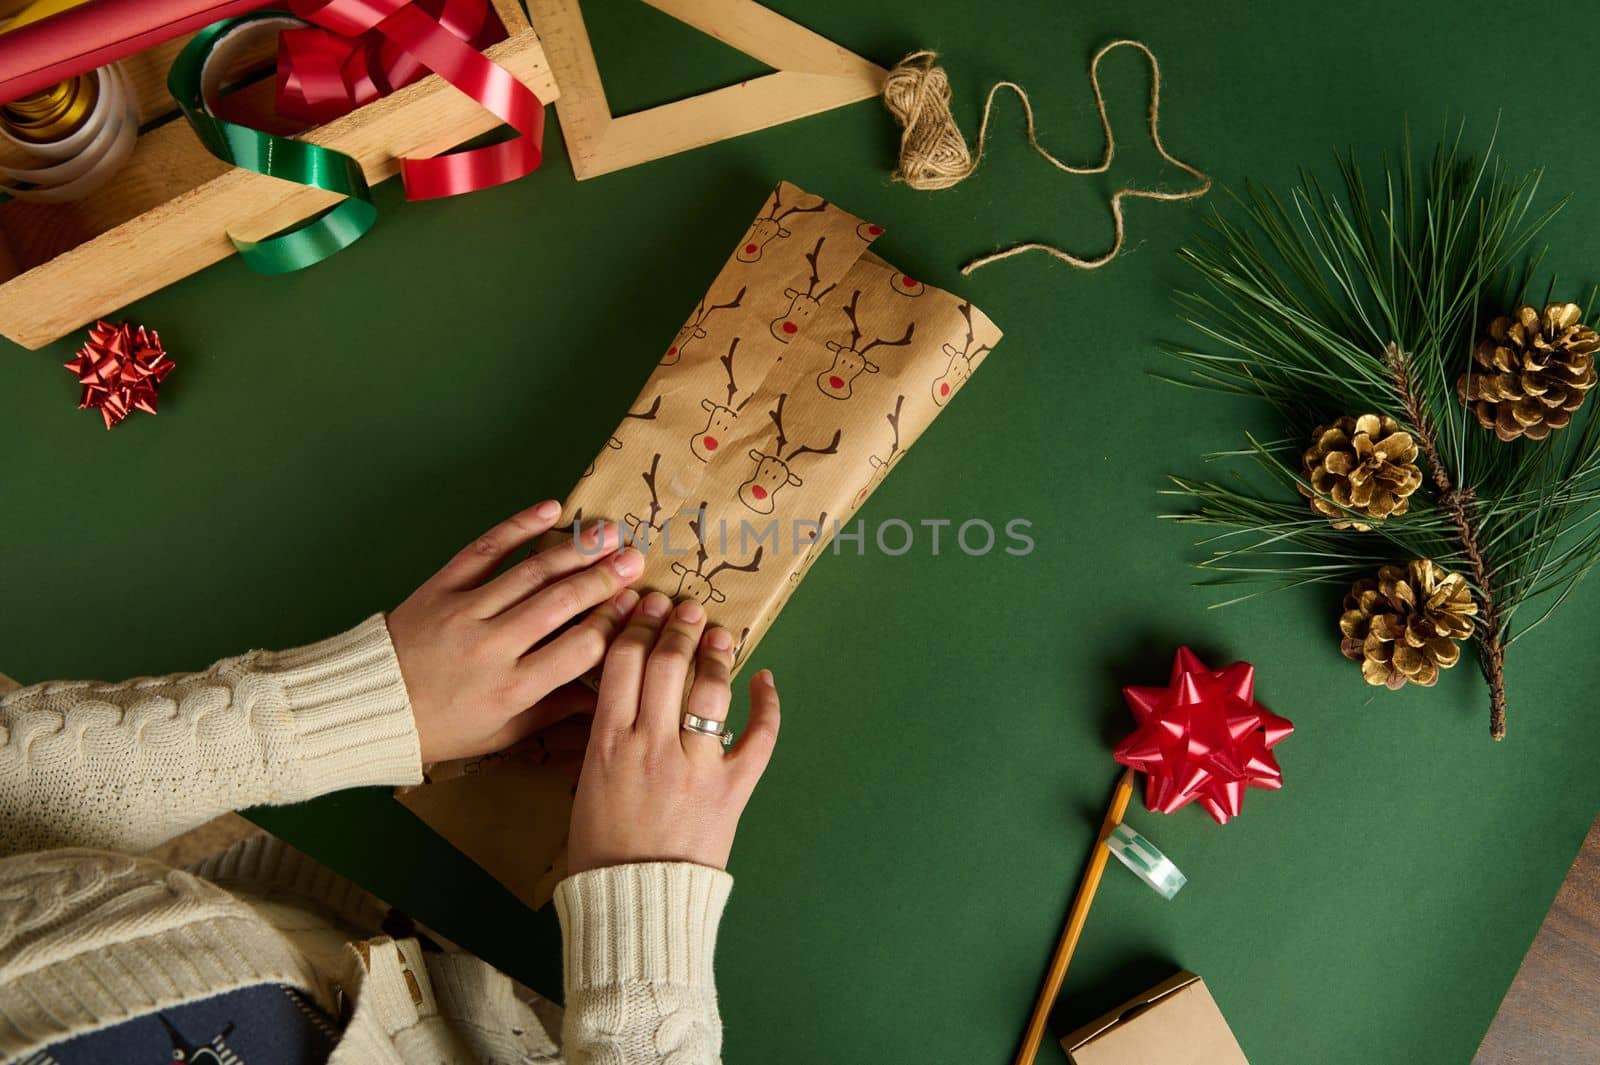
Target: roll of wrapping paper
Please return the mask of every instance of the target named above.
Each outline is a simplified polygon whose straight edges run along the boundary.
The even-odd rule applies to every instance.
[[[268,6],[272,0],[87,0],[52,3],[50,12],[19,13],[12,32],[0,35],[0,103],[50,89],[53,85],[229,17]]]
[[[259,36],[305,26],[301,20],[280,14],[258,14],[225,20],[202,29],[181,51],[169,73],[168,88],[206,148],[222,160],[248,170],[321,189],[346,197],[341,202],[309,221],[256,242],[229,236],[247,265],[260,273],[277,274],[297,270],[321,261],[359,239],[376,220],[377,212],[360,165],[349,155],[311,143],[274,135],[216,117],[211,110],[231,58]]]

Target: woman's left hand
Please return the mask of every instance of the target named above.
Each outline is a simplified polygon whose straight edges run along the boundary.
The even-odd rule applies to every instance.
[[[495,577],[495,572],[513,552],[551,529],[560,515],[559,503],[546,501],[515,515],[467,547],[388,615],[388,627],[413,708],[423,763],[473,756],[504,748],[539,729],[593,707],[593,696],[570,683],[601,663],[614,635],[639,598],[625,587],[642,574],[645,560],[633,547],[619,551],[620,535],[615,524],[590,526],[580,538],[535,554]]]
[[[607,866],[643,862],[684,862],[725,869],[740,817],[771,757],[779,731],[779,699],[770,671],[761,670],[750,683],[751,711],[748,728],[726,755],[720,739],[682,729],[684,710],[710,721],[725,722],[729,713],[735,642],[731,632],[718,627],[705,632],[706,615],[700,603],[688,599],[676,607],[660,592],[651,592],[639,603],[606,658],[593,725],[574,802],[568,848],[570,874]]]

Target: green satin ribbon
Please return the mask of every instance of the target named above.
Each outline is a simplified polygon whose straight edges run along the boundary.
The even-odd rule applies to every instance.
[[[219,118],[211,113],[208,98],[214,98],[233,51],[258,33],[305,26],[302,21],[284,13],[267,12],[223,20],[200,31],[179,53],[169,73],[168,88],[202,143],[213,155],[234,166],[342,195],[345,199],[319,216],[257,242],[228,236],[248,266],[261,273],[280,274],[302,269],[335,254],[364,235],[378,217],[362,169],[353,157],[325,147],[272,134]]]

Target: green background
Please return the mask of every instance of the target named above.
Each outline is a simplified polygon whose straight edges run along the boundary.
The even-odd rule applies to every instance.
[[[1123,151],[1106,178],[1062,176],[1026,149],[1015,103],[1001,105],[991,153],[974,179],[952,191],[922,194],[889,182],[897,131],[872,102],[580,184],[574,182],[552,117],[545,167],[527,180],[460,199],[406,205],[393,181],[377,191],[383,217],[368,237],[327,263],[289,277],[256,277],[233,259],[135,304],[125,316],[158,328],[178,363],[155,418],[137,416],[107,434],[61,368],[74,342],[0,356],[0,667],[25,681],[186,670],[249,647],[305,643],[393,605],[468,538],[529,501],[563,494],[589,462],[775,181],[784,177],[888,228],[876,249],[915,276],[970,297],[1007,331],[993,357],[862,512],[863,518],[1031,519],[1039,548],[1030,556],[839,556],[815,567],[756,656],[778,676],[787,718],[777,757],[743,821],[717,965],[730,1062],[1007,1062],[1013,1053],[1113,779],[1110,746],[1131,728],[1118,686],[1163,683],[1176,645],[1259,667],[1258,695],[1298,726],[1280,750],[1286,789],[1249,794],[1242,817],[1221,829],[1196,809],[1130,818],[1185,869],[1191,884],[1171,903],[1110,868],[1056,1015],[1058,1033],[1184,965],[1202,974],[1256,1065],[1467,1062],[1600,804],[1592,649],[1600,586],[1589,585],[1510,659],[1510,738],[1490,743],[1482,683],[1467,663],[1430,690],[1374,691],[1336,651],[1337,591],[1306,589],[1223,610],[1194,580],[1189,531],[1157,520],[1165,472],[1206,473],[1200,457],[1267,423],[1260,409],[1155,382],[1160,341],[1183,338],[1169,295],[1187,280],[1173,252],[1200,224],[1201,205],[1131,204],[1129,253],[1094,274],[1029,256],[961,279],[958,264],[1001,244],[1038,237],[1087,253],[1108,243],[1107,192],[1124,182],[1188,181],[1161,164],[1142,129],[1147,72],[1125,51],[1103,71]],[[1500,115],[1500,148],[1516,167],[1547,166],[1546,189],[1576,194],[1550,235],[1570,296],[1594,274],[1582,260],[1600,220],[1600,152],[1585,128],[1582,42],[1600,28],[1600,14],[1553,3],[992,3],[781,0],[774,6],[883,64],[919,46],[942,50],[969,134],[987,84],[1013,78],[1032,90],[1046,142],[1077,161],[1101,151],[1085,69],[1095,46],[1120,35],[1146,39],[1164,61],[1166,143],[1225,183],[1283,183],[1349,144],[1368,157],[1397,146],[1408,115],[1424,144],[1454,114],[1480,149]],[[532,914],[375,790],[260,814],[262,823],[538,988],[559,991],[559,942],[551,913]],[[638,4],[588,5],[600,63],[618,111],[741,79],[761,68]]]

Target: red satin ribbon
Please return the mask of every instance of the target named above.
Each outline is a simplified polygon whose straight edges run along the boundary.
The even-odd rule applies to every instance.
[[[464,193],[514,180],[536,169],[542,160],[544,109],[537,95],[503,68],[484,57],[480,51],[500,29],[491,21],[486,0],[292,0],[291,11],[314,27],[280,34],[278,104],[281,113],[320,125],[422,77],[431,69],[517,131],[519,136],[497,144],[427,159],[401,159],[401,172],[408,200],[428,199]]]
[[[1239,813],[1246,788],[1278,789],[1282,786],[1281,771],[1270,749],[1293,732],[1292,723],[1261,706],[1253,697],[1254,667],[1240,661],[1213,672],[1186,647],[1178,649],[1168,688],[1124,687],[1124,697],[1139,727],[1114,750],[1115,761],[1146,773],[1146,807],[1168,814],[1196,801],[1220,824]]]

